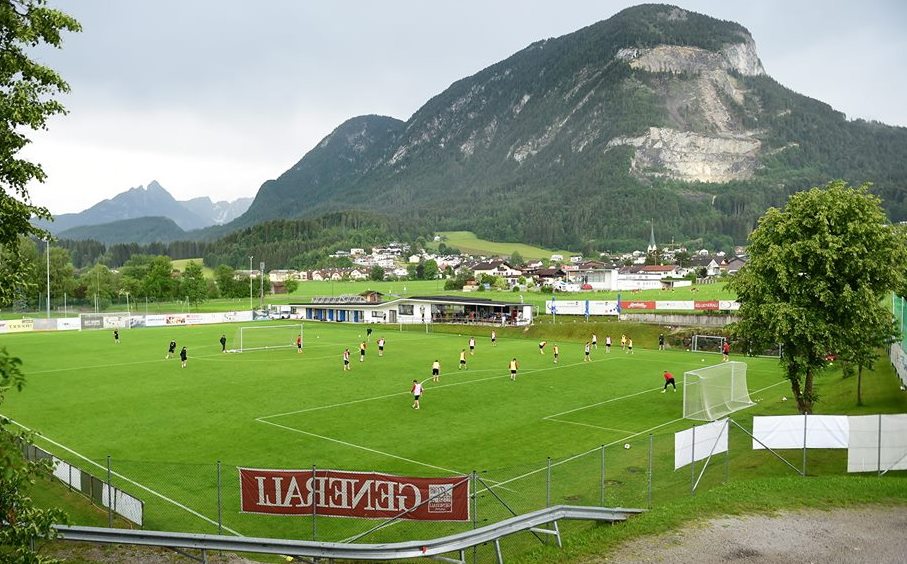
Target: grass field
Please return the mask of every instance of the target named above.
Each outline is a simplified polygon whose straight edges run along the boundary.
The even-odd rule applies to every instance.
[[[638,348],[634,355],[594,350],[591,363],[582,362],[582,331],[571,325],[571,340],[561,341],[561,362],[553,364],[550,341],[547,355],[538,354],[539,327],[523,338],[506,332],[492,349],[485,330],[476,329],[480,343],[467,371],[456,371],[457,353],[466,346],[467,334],[388,330],[374,333],[387,339],[386,356],[378,357],[372,348],[362,364],[354,358],[363,328],[349,325],[305,323],[305,354],[289,349],[222,355],[217,339],[223,332],[234,346],[236,325],[124,330],[117,346],[109,332],[3,335],[0,343],[22,358],[29,383],[23,392],[9,394],[3,414],[42,434],[39,445],[101,477],[109,454],[116,484],[146,501],[146,528],[210,532],[217,531],[217,460],[222,462],[224,530],[245,535],[340,540],[370,528],[375,522],[318,518],[316,533],[309,517],[283,518],[238,513],[237,467],[350,469],[420,476],[440,476],[478,471],[488,487],[478,501],[475,516],[481,523],[498,519],[553,503],[599,503],[601,495],[609,506],[646,507],[648,500],[645,476],[650,439],[654,455],[654,504],[689,494],[690,472],[673,470],[673,433],[691,425],[681,420],[682,392],[661,394],[661,370],[670,369],[682,383],[683,371],[718,362],[718,357]],[[795,405],[780,398],[791,393],[774,359],[748,359],[750,392],[759,405],[738,415],[743,424],[755,414],[794,414]],[[783,476],[791,471],[765,453],[744,449],[724,468],[704,476],[704,489],[722,480],[725,472],[735,477]],[[904,412],[907,406],[904,394],[897,393],[896,379],[865,377],[865,406],[850,413]],[[471,525],[447,523],[403,523],[365,539],[371,541],[439,536]],[[820,409],[845,407],[852,388],[831,373],[819,383]],[[810,471],[841,473],[847,455],[839,451],[810,453]],[[411,410],[411,379],[427,380],[435,358],[442,362],[441,382],[426,381],[421,411]],[[189,349],[188,368],[163,358],[170,338]],[[605,445],[608,471],[607,491],[600,488],[601,445]],[[344,346],[354,352],[352,372],[342,372],[340,358]],[[521,366],[516,383],[509,380],[508,361],[516,356]],[[746,445],[748,438],[735,430],[730,438]],[[550,490],[546,483],[547,457],[552,459]]]
[[[516,251],[525,259],[550,259],[552,254],[560,254],[566,259],[575,253],[565,250],[550,250],[522,243],[500,242],[491,241],[478,238],[473,232],[466,231],[437,232],[446,245],[457,249],[466,254],[490,256],[500,256],[509,257]]]
[[[212,268],[205,266],[202,258],[193,258],[191,259],[179,259],[171,261],[172,268],[180,272],[184,271],[189,262],[195,262],[202,266],[203,274],[206,279],[213,279],[214,275],[214,272]]]

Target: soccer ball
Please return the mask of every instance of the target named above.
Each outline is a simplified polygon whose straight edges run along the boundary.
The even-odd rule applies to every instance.
[[[787,401],[787,397],[782,397],[782,401]]]
[[[705,362],[705,361],[704,357],[702,360],[701,358],[701,362]]]
[[[625,443],[624,446],[625,449],[630,449],[631,447],[632,446],[628,443]]]
[[[359,333],[358,338],[361,338],[361,334],[360,335]]]

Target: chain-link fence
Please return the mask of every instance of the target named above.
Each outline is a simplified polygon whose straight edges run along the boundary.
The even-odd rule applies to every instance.
[[[464,521],[423,521],[395,518],[382,520],[332,517],[316,513],[290,517],[242,513],[237,461],[194,464],[111,458],[73,461],[103,477],[109,464],[110,487],[130,493],[144,502],[144,529],[310,540],[376,543],[436,538],[485,526],[517,515],[556,505],[572,505],[646,509],[715,487],[728,480],[790,475],[826,475],[847,473],[847,449],[802,449],[778,451],[754,448],[754,438],[744,425],[730,421],[723,431],[728,438],[728,451],[700,452],[695,463],[676,466],[675,432],[694,426],[689,422],[677,422],[620,443],[604,445],[570,456],[543,459],[504,468],[479,469],[460,479],[469,481],[469,519]],[[525,532],[506,537],[500,544],[509,555],[521,554],[544,543],[554,542],[554,537],[543,532]],[[477,561],[489,561],[494,555],[494,546],[482,546],[471,550]],[[422,477],[449,478],[439,471],[420,473]],[[98,478],[101,487],[108,478]]]

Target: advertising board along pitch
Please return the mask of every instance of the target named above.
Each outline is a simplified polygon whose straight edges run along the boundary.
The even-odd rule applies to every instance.
[[[383,519],[396,517],[413,520],[469,521],[469,476],[456,476],[441,478],[406,477],[372,472],[357,472],[334,470],[276,470],[239,468],[241,491],[241,511],[248,513],[287,515],[309,515],[314,514],[347,517]]]

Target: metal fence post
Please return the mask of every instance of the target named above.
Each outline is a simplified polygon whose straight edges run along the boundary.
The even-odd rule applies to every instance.
[[[312,497],[312,539],[313,541],[317,540],[317,494],[316,469],[316,465],[312,464],[312,478],[313,488],[311,493]]]
[[[221,466],[221,462],[219,459],[217,462],[217,499],[218,521],[218,535],[222,535],[222,495]]]
[[[108,521],[108,527],[112,528],[113,513],[112,512],[113,504],[111,486],[111,459],[110,455],[107,455],[107,489]]]
[[[804,419],[803,442],[803,452],[802,450],[803,467],[802,476],[806,478],[807,472],[807,427],[808,413],[804,413]]]
[[[728,444],[728,448],[725,452],[725,470],[724,483],[727,483],[729,479],[729,468],[730,446],[730,435],[729,437],[730,429],[730,418],[725,423],[725,433],[727,434]]]
[[[877,467],[878,477],[881,477],[883,474],[881,466],[881,449],[882,427],[882,416],[881,412],[878,416],[878,427],[877,450]]]
[[[695,431],[696,425],[692,429],[691,459],[691,495],[695,495]]]
[[[474,530],[478,527],[477,504],[477,472],[473,469],[472,474],[472,525]],[[477,546],[472,546],[473,563],[475,563],[477,559]]]
[[[549,456],[547,459],[546,486],[546,508],[551,506],[551,459]]]
[[[653,464],[654,442],[654,435],[650,433],[649,438],[648,466],[647,487],[647,506],[650,510],[652,507],[652,495],[653,473]]]
[[[606,474],[605,457],[605,446],[601,444],[601,461],[600,484],[600,506],[603,507],[605,506],[605,479]]]

